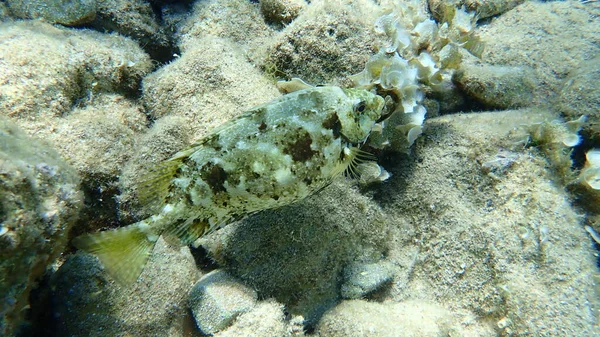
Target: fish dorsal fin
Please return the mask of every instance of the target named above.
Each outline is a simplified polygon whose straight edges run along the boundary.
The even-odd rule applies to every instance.
[[[219,138],[221,134],[227,134],[229,130],[234,129],[239,126],[240,123],[244,123],[245,120],[254,118],[262,116],[265,111],[264,107],[268,104],[263,104],[254,107],[249,110],[242,113],[234,117],[228,121],[222,124],[215,127],[204,137],[189,146],[187,150],[182,151],[174,156],[172,159],[178,158],[180,156],[187,156],[197,150],[197,148],[201,146],[211,142]]]
[[[362,150],[357,147],[345,147],[343,150],[343,154],[344,158],[339,162],[338,166],[334,169],[332,177],[333,178],[341,174],[343,174],[355,178],[360,176],[360,172],[358,170],[358,165],[364,162],[369,161],[375,161],[376,157],[372,154],[368,152]]]
[[[280,91],[281,92],[285,94],[314,87],[314,86],[307,83],[302,80],[303,79],[297,78],[293,78],[289,81],[279,81],[275,84]]]

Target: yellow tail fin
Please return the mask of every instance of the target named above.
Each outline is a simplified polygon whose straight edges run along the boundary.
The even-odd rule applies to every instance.
[[[86,252],[96,255],[102,263],[109,275],[122,285],[127,285],[133,283],[141,273],[151,253],[156,242],[157,237],[147,235],[147,225],[138,223],[122,228],[92,234],[88,234],[77,237],[73,241],[74,246]]]

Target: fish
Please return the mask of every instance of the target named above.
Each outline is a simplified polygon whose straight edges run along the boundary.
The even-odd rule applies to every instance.
[[[138,196],[141,203],[153,206],[156,211],[154,215],[128,226],[79,236],[71,241],[75,247],[98,257],[108,274],[119,283],[125,285],[133,283],[140,275],[158,239],[161,235],[169,242],[189,245],[201,237],[228,224],[260,211],[282,207],[303,199],[325,188],[336,177],[344,173],[353,173],[361,162],[374,160],[374,156],[361,149],[382,114],[385,99],[364,89],[331,86],[311,87],[300,86],[297,90],[255,107],[218,127],[205,137],[155,167],[139,185]]]

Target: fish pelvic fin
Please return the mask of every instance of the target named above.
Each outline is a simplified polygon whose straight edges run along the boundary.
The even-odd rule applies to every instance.
[[[165,238],[172,242],[178,242],[183,245],[188,245],[193,243],[194,241],[208,233],[215,228],[211,226],[208,221],[198,218],[193,217],[184,221],[174,224],[165,230],[164,234]]]
[[[151,233],[150,228],[144,221],[125,227],[92,234],[86,234],[73,239],[73,245],[77,248],[91,254],[96,255],[109,275],[120,284],[126,286],[132,284],[140,275],[153,249],[159,236]]]

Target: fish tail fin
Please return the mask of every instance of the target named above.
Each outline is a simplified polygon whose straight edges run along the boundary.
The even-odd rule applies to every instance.
[[[156,243],[158,236],[150,233],[148,225],[143,221],[126,227],[90,234],[86,234],[73,239],[73,245],[77,248],[97,256],[110,276],[122,285],[128,285],[133,283],[141,273]]]

